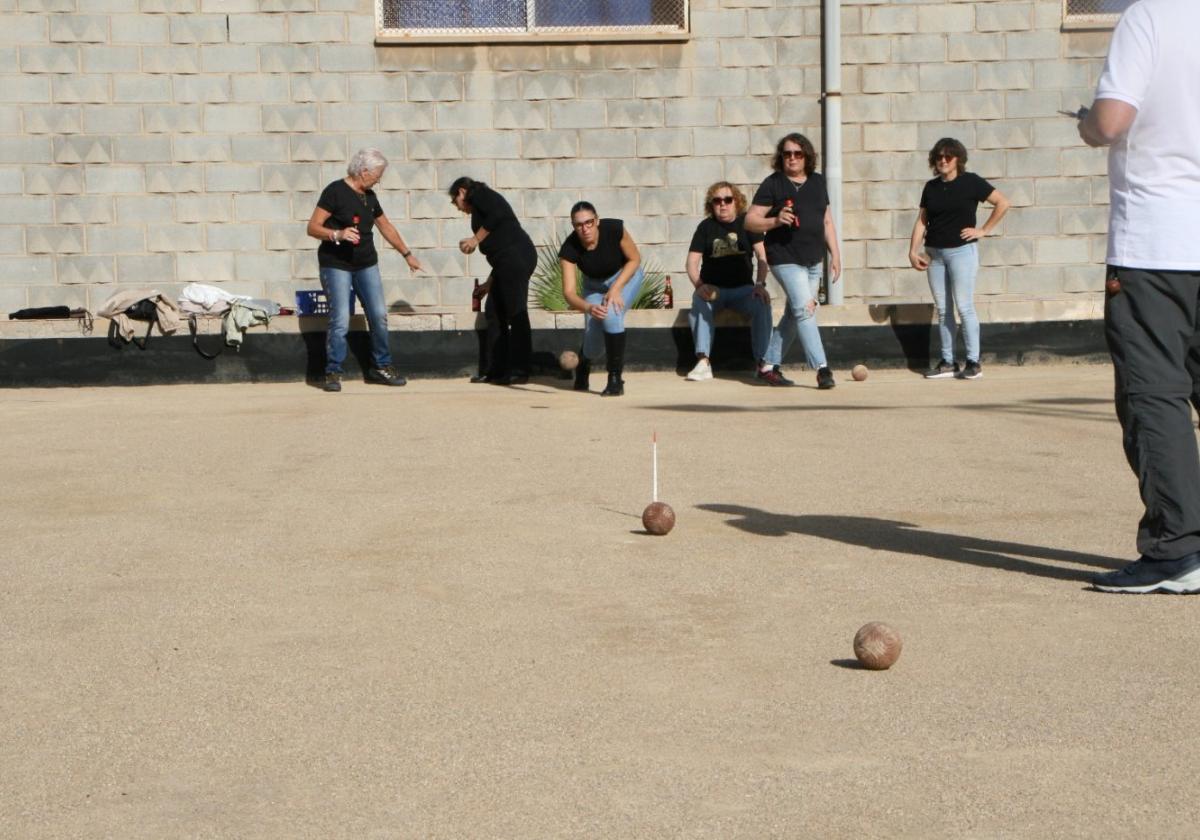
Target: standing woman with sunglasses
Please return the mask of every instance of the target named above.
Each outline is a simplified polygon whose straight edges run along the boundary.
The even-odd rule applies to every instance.
[[[832,389],[836,383],[828,366],[816,319],[819,290],[826,250],[830,256],[830,282],[838,282],[841,272],[841,257],[824,177],[815,171],[818,161],[811,142],[802,134],[790,133],[778,141],[772,164],[774,172],[763,181],[753,199],[745,224],[747,231],[765,234],[767,262],[773,275],[783,288],[787,297],[786,311],[771,336],[766,357],[759,369],[758,379],[770,385],[793,385],[780,371],[780,363],[798,334],[809,366],[816,371],[817,388]]]
[[[488,368],[482,375],[473,377],[471,381],[504,385],[525,384],[529,378],[532,336],[528,312],[528,287],[537,263],[536,249],[506,199],[485,183],[464,176],[456,179],[448,190],[454,208],[469,216],[473,235],[459,242],[460,252],[470,255],[477,249],[484,254],[491,268],[488,278],[476,294],[486,295],[487,352]]]
[[[599,219],[595,208],[590,202],[580,201],[571,208],[571,223],[573,231],[562,244],[559,254],[564,296],[570,306],[584,313],[584,337],[575,374],[574,390],[588,391],[591,360],[601,352],[601,335],[607,364],[608,380],[601,396],[621,396],[624,392],[623,370],[625,349],[624,315],[639,293],[644,279],[639,250],[620,219]],[[577,272],[582,276],[581,284],[577,279]]]
[[[910,243],[909,260],[914,269],[926,272],[937,310],[941,351],[941,360],[924,375],[928,379],[946,378],[975,379],[982,377],[980,361],[980,328],[974,304],[974,294],[979,263],[977,242],[993,230],[1009,209],[1009,201],[982,177],[966,171],[967,151],[961,142],[952,138],[941,138],[930,151],[927,162],[936,176],[925,184]],[[954,357],[956,330],[954,311],[956,307],[962,324],[966,354],[965,365],[961,371]],[[980,200],[994,206],[983,228],[976,228],[976,213]]]

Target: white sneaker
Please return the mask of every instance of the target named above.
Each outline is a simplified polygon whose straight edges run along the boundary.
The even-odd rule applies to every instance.
[[[713,379],[711,364],[707,359],[702,359],[697,362],[695,366],[685,377],[687,381],[703,381]]]

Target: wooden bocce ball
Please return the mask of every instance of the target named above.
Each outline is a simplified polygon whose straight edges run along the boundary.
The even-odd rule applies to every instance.
[[[858,364],[853,367],[851,374],[853,380],[861,382],[867,379],[869,372],[868,368],[862,364]]]
[[[565,350],[559,356],[559,363],[561,368],[566,371],[571,371],[575,370],[579,363],[579,357],[575,351]]]
[[[898,658],[902,649],[902,642],[895,629],[881,622],[869,622],[861,627],[855,635],[853,645],[855,656],[864,668],[871,670],[887,670]]]
[[[653,502],[645,508],[642,517],[643,526],[650,534],[659,536],[668,534],[672,529],[676,520],[674,511],[668,504],[661,502]]]

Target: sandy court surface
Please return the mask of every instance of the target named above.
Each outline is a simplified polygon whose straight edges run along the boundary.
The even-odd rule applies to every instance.
[[[882,371],[857,384],[841,371],[836,390],[758,388],[736,378],[693,384],[663,373],[630,374],[624,399],[579,395],[548,379],[517,390],[429,380],[392,390],[351,381],[339,396],[296,384],[0,391],[0,510],[4,532],[0,579],[0,836],[7,838],[415,838],[1194,837],[1200,748],[1188,713],[1199,681],[1200,598],[1104,595],[1085,589],[1087,575],[1132,559],[1138,490],[1121,454],[1108,367],[989,367],[979,382],[925,382],[905,371]],[[853,632],[870,619],[891,622],[904,637],[904,655],[890,672],[848,668]],[[650,434],[659,431],[661,494],[679,518],[665,539],[642,534],[639,514],[650,499]]]

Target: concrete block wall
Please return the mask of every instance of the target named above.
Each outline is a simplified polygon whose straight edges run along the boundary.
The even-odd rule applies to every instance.
[[[382,204],[423,261],[427,272],[414,278],[390,248],[382,256],[389,299],[423,305],[466,306],[471,278],[487,273],[482,257],[461,255],[455,245],[469,230],[444,190],[461,173],[484,179],[505,192],[537,242],[566,229],[565,212],[574,201],[587,197],[606,215],[623,217],[647,254],[679,278],[707,183],[723,177],[752,189],[768,172],[769,152],[783,131],[802,130],[821,148],[821,13],[819,0],[693,0],[688,43],[375,45],[372,0],[0,0],[0,312],[35,305],[98,306],[117,284],[153,285],[169,293],[194,280],[287,302],[295,289],[316,287],[315,243],[302,232],[322,185],[343,174],[346,158],[361,145],[377,145],[392,161],[380,190]],[[1016,205],[997,237],[984,243],[980,294],[1045,298],[1090,294],[1099,289],[1107,202],[1104,153],[1082,147],[1072,121],[1056,113],[1089,102],[1108,42],[1108,32],[1061,33],[1061,0],[843,0],[846,301],[928,298],[923,276],[906,267],[907,244],[931,144],[944,134],[959,137],[971,151],[970,167],[994,182]]]

